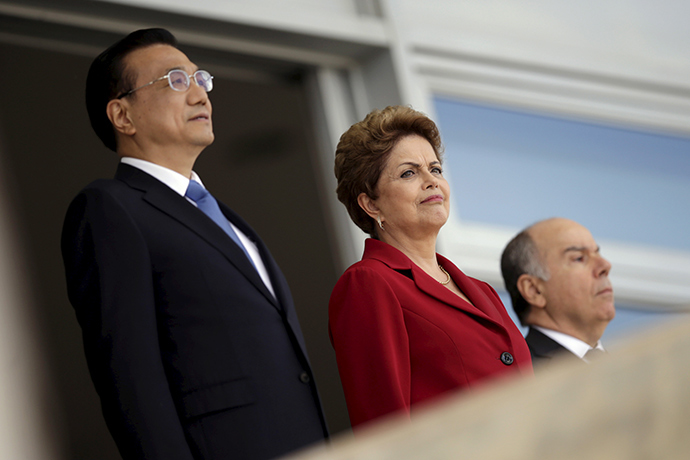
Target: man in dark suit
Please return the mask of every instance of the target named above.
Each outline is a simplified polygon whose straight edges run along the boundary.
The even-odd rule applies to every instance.
[[[599,248],[591,234],[585,227],[571,220],[560,218],[552,218],[537,223],[520,232],[505,248],[501,260],[501,268],[506,287],[511,296],[513,307],[522,325],[530,327],[526,338],[535,368],[546,366],[557,356],[564,359],[576,359],[587,362],[595,355],[604,352],[600,339],[607,325],[615,316],[613,291],[608,276],[612,265],[600,255]]]
[[[92,126],[103,142],[122,158],[114,179],[91,182],[72,202],[65,219],[62,242],[69,297],[83,331],[84,346],[90,373],[99,395],[107,424],[124,459],[249,459],[272,458],[326,438],[327,429],[289,289],[283,275],[258,235],[234,212],[208,195],[192,167],[200,152],[214,140],[208,92],[212,89],[212,76],[196,67],[177,47],[176,39],[164,29],[136,30],[101,54],[92,64],[87,80],[87,106]]]

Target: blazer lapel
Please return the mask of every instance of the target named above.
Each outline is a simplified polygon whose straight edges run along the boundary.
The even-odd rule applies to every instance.
[[[541,357],[546,357],[551,358],[558,353],[568,352],[568,350],[558,343],[538,330],[532,327],[531,326],[525,339],[534,355]]]
[[[412,274],[412,278],[418,289],[439,301],[464,312],[498,324],[503,327],[504,323],[497,311],[492,312],[488,305],[493,305],[492,301],[465,275],[447,259],[440,257],[444,267],[464,294],[471,300],[472,305],[452,292],[426,273],[401,252],[388,244],[372,239],[366,239],[366,243],[364,258],[372,258],[380,260],[394,270],[409,270]]]
[[[279,267],[268,248],[257,235],[255,240],[265,266],[268,272],[278,303],[286,321],[294,337],[298,343],[305,357],[308,356],[300,325],[288,283]],[[255,234],[252,229],[252,234]],[[239,228],[244,231],[240,226]]]
[[[587,364],[584,360],[557,342],[531,326],[525,339],[530,351],[533,362],[535,366],[547,366],[558,361],[568,361],[573,362],[577,361],[581,364]]]
[[[250,265],[252,274],[256,275],[255,279],[260,285],[264,293],[272,302],[275,306],[279,309],[287,304],[286,299],[290,296],[289,291],[286,296],[283,285],[286,284],[278,267],[268,249],[261,239],[249,224],[230,208],[220,201],[218,203],[221,210],[227,219],[241,231],[256,245],[263,263],[267,271],[275,293],[275,297],[270,293],[253,266]],[[234,247],[241,251],[235,244]],[[248,260],[245,256],[243,260]]]
[[[284,316],[294,337],[298,343],[304,356],[308,356],[306,345],[304,341],[299,322],[287,281],[268,248],[255,231],[250,227],[248,223],[232,210],[221,202],[219,202],[220,208],[229,220],[255,243],[258,249],[263,262],[268,272],[275,294],[275,298],[271,297],[274,303]],[[306,365],[311,369],[308,359]],[[265,285],[261,282],[261,283],[265,290]]]
[[[456,267],[451,261],[442,256],[437,254],[438,261],[451,276],[462,292],[469,298],[473,305],[493,321],[504,326],[504,317],[497,308],[495,298],[489,296],[486,291],[482,289],[476,280],[473,280]]]
[[[280,309],[276,300],[268,290],[257,272],[240,247],[235,244],[220,227],[201,211],[160,181],[146,173],[128,165],[120,164],[115,177],[132,187],[143,192],[143,199],[153,206],[160,210],[187,227],[223,254],[229,262],[236,266],[239,270],[276,308]]]
[[[453,265],[447,263],[443,265],[460,289],[468,298],[472,302],[471,304],[455,294],[426,273],[417,266],[413,268],[414,279],[417,287],[428,295],[457,309],[503,326],[503,322],[500,316],[492,314],[488,311],[487,304],[491,304],[490,299]]]

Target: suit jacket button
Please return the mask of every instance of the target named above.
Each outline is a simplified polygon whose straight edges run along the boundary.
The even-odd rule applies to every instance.
[[[306,372],[302,372],[299,377],[301,382],[307,384],[305,383],[309,383],[311,379],[308,373],[305,371]]]
[[[501,360],[503,364],[508,365],[509,365],[513,364],[514,360],[514,359],[511,353],[507,352],[503,352],[500,357]]]

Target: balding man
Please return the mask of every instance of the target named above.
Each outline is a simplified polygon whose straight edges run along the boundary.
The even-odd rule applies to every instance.
[[[604,351],[600,339],[609,323],[615,315],[613,290],[608,276],[612,265],[601,256],[598,246],[588,229],[570,219],[552,218],[537,223],[525,229],[510,241],[502,254],[501,267],[506,287],[511,296],[513,307],[522,325],[530,327],[526,338],[535,367],[547,365],[555,356],[575,358],[588,362],[596,353]]]

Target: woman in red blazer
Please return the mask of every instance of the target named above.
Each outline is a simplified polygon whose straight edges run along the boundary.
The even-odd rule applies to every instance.
[[[374,111],[343,134],[337,147],[335,171],[338,182],[337,193],[355,223],[372,238],[366,240],[363,258],[344,273],[333,290],[329,305],[329,327],[350,416],[353,427],[389,413],[397,412],[409,415],[411,406],[453,390],[474,387],[480,382],[507,373],[532,374],[530,354],[523,337],[507,313],[495,291],[487,284],[464,275],[452,262],[435,252],[437,234],[448,218],[450,189],[442,174],[440,137],[434,121],[408,107],[395,106]]]

